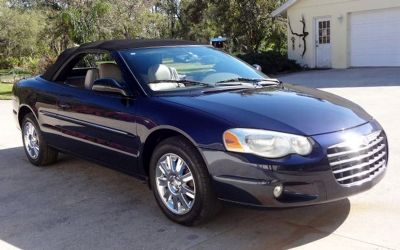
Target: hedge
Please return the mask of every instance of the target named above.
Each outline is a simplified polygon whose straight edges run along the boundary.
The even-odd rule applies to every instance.
[[[268,52],[250,53],[246,54],[242,54],[236,55],[241,59],[246,62],[252,65],[257,64],[261,66],[264,73],[274,75],[281,73],[289,72],[298,71],[303,68],[293,60],[288,59],[286,55],[282,55],[281,53],[273,51],[266,51]]]

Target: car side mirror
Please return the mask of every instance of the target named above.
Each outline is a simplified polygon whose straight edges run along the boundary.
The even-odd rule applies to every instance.
[[[123,96],[127,96],[127,94],[125,90],[123,88],[115,79],[109,78],[101,78],[94,81],[92,88],[93,91],[102,92],[119,94]]]
[[[253,64],[252,66],[258,71],[262,71],[262,67],[261,66],[257,64]]]

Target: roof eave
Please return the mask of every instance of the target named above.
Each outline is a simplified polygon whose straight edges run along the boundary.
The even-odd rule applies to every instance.
[[[282,5],[271,13],[272,16],[275,17],[281,15],[281,14],[286,12],[288,8],[295,4],[295,3],[299,1],[297,0],[289,0],[287,1]]]

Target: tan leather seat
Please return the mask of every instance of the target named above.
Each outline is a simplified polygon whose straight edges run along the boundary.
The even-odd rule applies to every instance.
[[[176,70],[176,69],[167,66],[163,64],[152,65],[148,70],[148,80],[149,84],[148,84],[151,89],[155,91],[178,88],[182,85],[178,83],[171,82],[153,83],[159,81],[164,81],[179,80],[179,76]]]
[[[123,82],[122,72],[121,71],[117,64],[113,63],[104,63],[99,65],[99,77],[102,78],[111,78],[119,82]]]
[[[97,69],[89,69],[86,73],[84,84],[85,89],[92,89],[93,84],[95,80],[99,79],[99,70]]]
[[[179,78],[178,74],[176,71],[176,69],[169,67],[163,64],[152,65],[148,70],[148,78],[149,82],[159,81],[166,80],[178,80]]]

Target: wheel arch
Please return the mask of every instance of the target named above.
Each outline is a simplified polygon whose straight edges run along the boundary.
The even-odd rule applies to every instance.
[[[149,174],[149,165],[152,154],[155,148],[161,141],[166,139],[170,137],[179,136],[183,137],[195,147],[197,151],[200,155],[204,162],[205,162],[204,156],[198,148],[198,145],[194,139],[185,132],[177,128],[170,126],[161,126],[156,129],[150,132],[146,138],[142,149],[140,162],[145,174],[148,178]]]
[[[32,109],[32,108],[27,105],[24,104],[20,105],[18,112],[18,123],[21,129],[23,119],[27,114],[32,113],[36,120],[37,121],[38,121],[37,116],[33,110]]]

